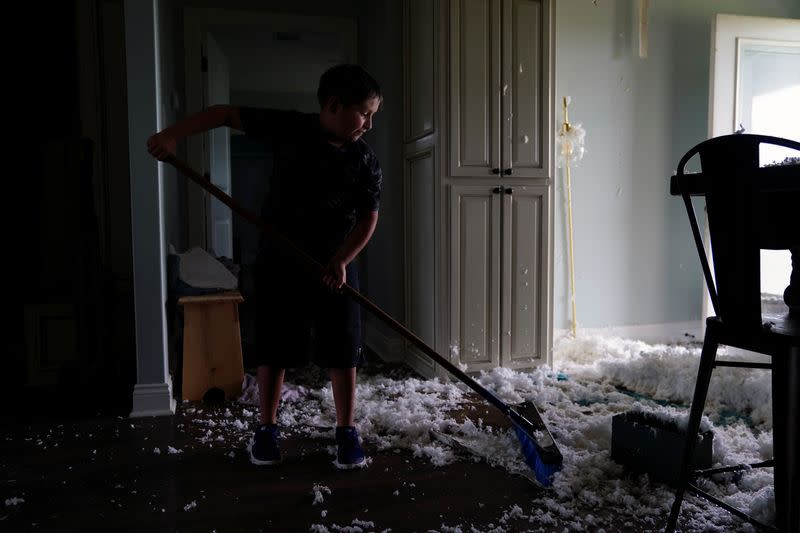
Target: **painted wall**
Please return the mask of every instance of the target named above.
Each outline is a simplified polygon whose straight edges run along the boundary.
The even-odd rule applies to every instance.
[[[556,7],[556,95],[559,100],[557,127],[563,121],[559,97],[570,95],[569,122],[582,124],[586,131],[586,156],[572,172],[573,219],[578,327],[630,326],[699,320],[701,316],[702,274],[682,202],[668,194],[669,179],[683,153],[707,137],[710,27],[714,13],[800,18],[800,3],[795,0],[719,0],[712,2],[678,0],[649,2],[649,54],[645,59],[638,56],[638,2],[627,0],[557,0]],[[570,315],[565,187],[563,173],[559,170],[556,183],[554,328],[569,328]]]

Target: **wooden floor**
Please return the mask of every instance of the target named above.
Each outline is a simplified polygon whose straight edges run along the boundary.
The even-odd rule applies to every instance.
[[[0,530],[7,531],[323,531],[391,531],[395,532],[462,531],[562,531],[582,522],[582,516],[568,516],[549,524],[537,521],[532,510],[543,508],[551,493],[525,478],[467,457],[459,462],[439,468],[405,450],[367,451],[372,464],[361,470],[339,471],[332,465],[333,438],[309,438],[296,433],[282,437],[283,464],[272,467],[256,467],[250,463],[245,449],[248,431],[240,431],[235,438],[206,421],[245,418],[252,409],[231,401],[217,406],[186,402],[179,405],[175,416],[138,419],[109,416],[14,422],[0,429],[0,504]],[[642,531],[648,528],[631,526],[631,516],[621,518],[627,525],[605,531]],[[613,523],[614,509],[591,509],[586,514],[603,515]],[[484,421],[501,426],[504,417],[493,409]],[[324,500],[315,504],[315,485]],[[519,505],[522,517],[510,512]]]

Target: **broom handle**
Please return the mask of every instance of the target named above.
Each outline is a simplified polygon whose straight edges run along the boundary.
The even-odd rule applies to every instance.
[[[345,283],[341,291],[347,294],[400,334],[453,375],[504,413],[518,424],[524,426],[531,432],[535,431],[533,424],[499,398],[441,355],[357,290]],[[324,270],[324,266],[263,220],[239,204],[232,198],[181,160],[171,155],[165,161],[189,178],[245,219],[255,225],[271,237],[285,245],[320,273]]]

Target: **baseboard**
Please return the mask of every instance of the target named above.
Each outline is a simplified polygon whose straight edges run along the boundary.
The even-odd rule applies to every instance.
[[[176,402],[172,395],[172,386],[171,377],[167,377],[167,383],[145,384],[135,384],[133,392],[133,406],[130,415],[131,418],[174,415],[176,407]]]
[[[383,360],[389,362],[405,362],[405,345],[404,341],[396,336],[391,336],[382,330],[379,323],[369,317],[368,316],[364,322],[365,331],[364,342],[369,349],[376,354]]]
[[[649,343],[668,343],[692,341],[702,341],[704,332],[703,321],[696,321],[624,326],[619,326],[595,328],[578,328],[577,335],[616,337],[638,340]],[[571,329],[554,329],[554,341],[556,342],[571,334]]]

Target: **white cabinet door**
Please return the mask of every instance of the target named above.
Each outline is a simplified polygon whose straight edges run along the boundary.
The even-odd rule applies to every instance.
[[[435,206],[436,195],[435,164],[435,152],[433,148],[406,155],[404,176],[405,220],[405,302],[406,323],[409,329],[430,346],[436,346],[436,313],[437,309],[436,288],[436,218],[437,212]],[[423,375],[433,375],[434,365],[430,357],[419,352],[417,348],[408,343],[406,362]]]
[[[501,162],[500,149],[500,27],[501,0],[451,0],[450,6],[450,83],[449,174],[453,176],[471,176],[488,177],[498,173]]]
[[[549,177],[550,85],[550,52],[549,37],[550,3],[546,0],[453,0],[450,4],[450,104],[449,143],[450,147],[449,172],[450,176],[477,177],[506,176],[544,178]]]
[[[451,354],[458,354],[458,361],[473,371],[500,366],[513,368],[532,367],[547,361],[547,343],[545,311],[548,302],[546,253],[547,247],[548,187],[487,185],[452,185],[451,190]]]
[[[437,127],[435,102],[436,98],[436,64],[437,40],[440,24],[437,19],[439,7],[438,2],[429,0],[405,0],[403,4],[403,46],[405,58],[403,62],[404,117],[404,142],[408,143],[435,133]]]
[[[505,367],[515,368],[536,366],[545,362],[547,355],[545,328],[542,318],[548,302],[547,294],[546,233],[548,214],[547,187],[506,186],[503,192],[502,220],[503,244],[501,324],[502,331],[501,352],[501,364]]]
[[[501,91],[501,168],[504,176],[531,178],[545,178],[549,176],[549,142],[550,120],[548,111],[550,98],[549,65],[550,50],[548,33],[549,3],[541,0],[504,0],[503,5]]]
[[[500,188],[486,185],[453,185],[451,189],[450,211],[451,217],[450,229],[451,247],[450,261],[451,305],[451,354],[458,354],[459,362],[467,364],[470,371],[494,368],[500,364],[500,325],[501,207]]]

